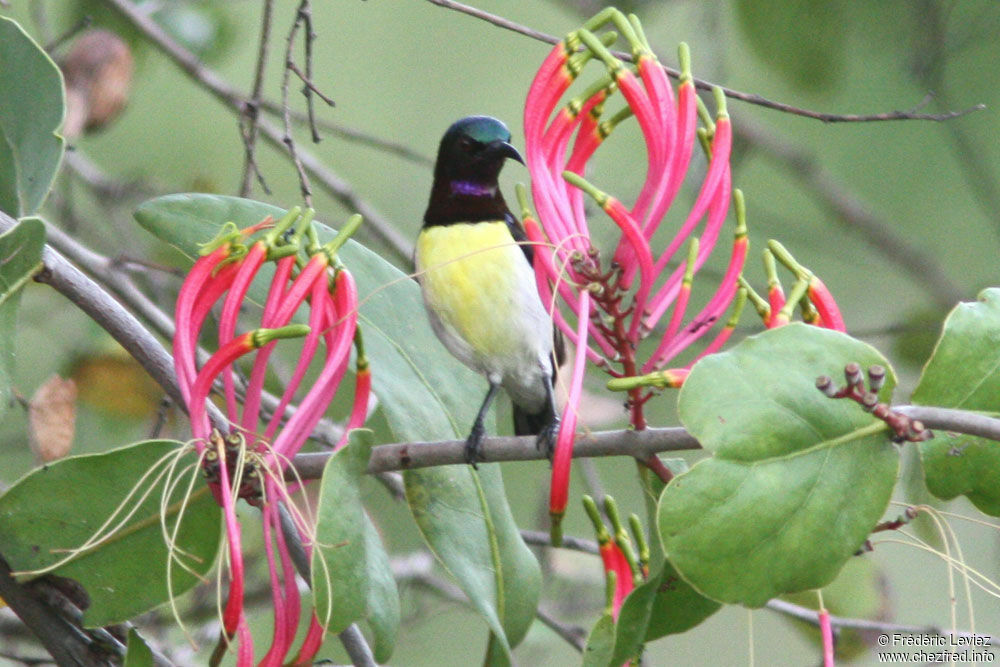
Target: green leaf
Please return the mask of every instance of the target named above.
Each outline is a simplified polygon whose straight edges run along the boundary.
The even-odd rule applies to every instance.
[[[608,665],[620,665],[638,654],[645,643],[668,635],[682,633],[696,626],[713,614],[721,607],[719,603],[702,596],[680,577],[668,561],[664,561],[660,570],[634,589],[622,603],[615,629],[614,653]]]
[[[64,95],[62,77],[58,67],[38,44],[12,19],[0,16],[0,92],[0,163],[0,209],[15,217],[30,215],[38,209],[50,189],[63,154],[64,140],[58,133],[64,114]]]
[[[900,457],[887,435],[887,427],[849,400],[830,400],[814,387],[818,375],[842,376],[845,363],[889,365],[876,350],[841,333],[795,323],[746,339],[727,352],[709,356],[697,363],[679,393],[680,420],[714,456],[696,463],[689,471],[674,478],[662,494],[659,507],[660,536],[668,559],[686,581],[708,598],[758,607],[780,594],[822,587],[832,581],[846,561],[855,553],[888,506]],[[881,398],[889,399],[894,380],[890,370]]]
[[[200,475],[192,452],[174,457],[185,445],[174,441],[158,440],[139,443],[104,453],[66,458],[29,473],[0,497],[0,551],[24,580],[34,571],[54,565],[88,541],[121,504],[126,510],[111,525],[117,527],[108,539],[80,553],[53,573],[79,581],[88,592],[92,604],[84,613],[84,624],[90,627],[122,622],[169,600],[167,581],[168,551],[161,528],[161,516],[165,516],[168,534],[172,534],[181,510],[184,516],[176,539],[177,555],[197,576],[174,563],[170,575],[175,597],[194,586],[213,566],[219,542],[220,511],[206,486],[197,479],[187,503],[182,502],[191,475]],[[168,498],[163,498],[168,460],[178,463],[169,475],[179,481]],[[134,486],[139,492],[126,500]]]
[[[130,628],[127,640],[127,649],[124,662],[124,667],[153,667],[154,663],[152,650],[134,628]]]
[[[383,546],[377,530],[366,513],[364,528],[368,589],[366,601],[366,618],[373,634],[373,653],[377,662],[383,663],[389,660],[394,650],[397,632],[401,619],[399,592],[393,575],[389,557]]]
[[[912,399],[913,403],[1000,414],[1000,288],[991,288],[980,293],[977,302],[960,303],[945,320],[943,331],[932,355],[925,366]],[[933,439],[920,443],[921,458],[928,488],[933,495],[946,500],[965,494],[982,512],[1000,517],[1000,443],[982,438],[936,431]]]
[[[374,441],[371,431],[359,429],[351,432],[348,444],[331,456],[325,467],[320,488],[317,511],[316,548],[313,553],[311,573],[317,615],[329,632],[338,633],[357,621],[368,617],[374,632],[376,657],[381,663],[391,655],[400,618],[399,600],[389,561],[375,529],[363,508],[358,483],[365,472]]]
[[[41,254],[45,241],[44,223],[36,219],[25,219],[16,226],[0,236],[0,415],[5,413],[12,401],[14,363],[15,359],[14,341],[16,324],[16,315],[22,288],[42,266]]]
[[[831,85],[843,69],[846,34],[845,6],[841,0],[786,0],[782,2],[756,2],[752,0],[737,0],[736,5],[738,24],[757,55],[794,84],[803,88],[820,89]]]
[[[509,663],[509,648],[522,640],[534,617],[540,593],[541,574],[537,561],[521,539],[505,497],[499,464],[481,464],[477,472],[467,465],[405,471],[404,478],[408,503],[423,537],[442,565],[458,582],[472,604],[485,618],[494,636],[491,664]]]
[[[438,341],[427,320],[418,285],[375,253],[350,240],[339,254],[356,279],[361,303],[359,321],[365,337],[365,350],[372,367],[373,388],[394,434],[401,440],[431,439],[442,433],[452,434],[472,425],[480,400],[470,397],[469,386],[486,386],[482,379],[455,360]],[[156,198],[141,205],[134,214],[138,222],[156,236],[176,247],[190,259],[197,255],[199,245],[213,238],[224,222],[231,221],[240,227],[250,226],[269,215],[279,219],[286,211],[265,203],[233,197],[201,194],[178,194]],[[250,290],[251,297],[262,303],[266,296],[266,285],[258,279]],[[335,232],[321,223],[316,223],[320,241],[325,242],[335,237]]]
[[[615,624],[611,613],[605,611],[591,630],[585,645],[582,664],[583,667],[605,667],[610,663],[615,645]]]

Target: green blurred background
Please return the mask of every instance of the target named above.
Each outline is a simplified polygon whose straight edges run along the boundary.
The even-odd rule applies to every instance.
[[[950,306],[996,284],[1000,217],[1000,66],[1000,4],[992,0],[918,0],[636,1],[623,8],[636,11],[662,61],[675,66],[678,41],[690,44],[696,77],[799,107],[837,114],[867,114],[914,108],[933,113],[985,104],[987,109],[943,123],[920,121],[827,123],[729,100],[736,136],[733,181],[747,195],[751,243],[747,277],[763,289],[758,251],[774,237],[823,278],[840,304],[850,332],[880,348],[893,362],[902,382],[897,400],[905,403]],[[405,146],[424,158],[405,158],[326,130],[316,146],[300,125],[295,138],[408,238],[416,237],[430,184],[429,163],[443,130],[460,116],[481,112],[505,119],[522,145],[521,117],[526,89],[550,46],[422,0],[314,3],[316,85],[337,102],[332,110],[317,100],[318,116],[325,121]],[[122,188],[101,197],[72,173],[62,173],[44,215],[99,252],[183,267],[181,258],[133,224],[131,212],[146,196],[191,190],[237,194],[244,165],[237,117],[136,34],[124,31],[136,50],[137,70],[129,107],[111,128],[75,141],[75,148]],[[53,371],[76,378],[81,393],[74,453],[105,450],[146,436],[155,420],[160,395],[96,325],[46,287],[29,285],[19,315],[17,389],[28,397]],[[745,664],[751,643],[757,664],[817,664],[817,646],[775,612],[725,608],[694,631],[649,645],[649,664]],[[260,24],[261,2],[144,2],[162,23],[234,87],[246,92],[252,83]],[[948,569],[939,558],[885,539],[864,559],[874,566],[854,600],[905,624],[950,625]],[[470,665],[481,661],[486,627],[465,607],[403,582],[404,622],[393,665]],[[599,615],[603,585],[597,560],[559,551],[550,558],[543,608],[564,620],[589,628]],[[103,2],[14,0],[1,12],[18,20],[43,44],[67,30],[84,14],[115,30],[125,25]],[[478,0],[475,7],[560,37],[599,9],[589,1]],[[637,131],[623,128],[600,153],[590,180],[628,201],[634,196],[646,161]],[[507,488],[522,527],[543,527],[548,466],[524,463],[505,466]],[[402,558],[421,544],[406,511],[373,483],[367,494],[388,547]],[[0,426],[0,483],[10,484],[31,467],[24,411],[15,407]],[[296,171],[282,153],[262,143],[257,158],[272,195],[256,188],[252,196],[286,207],[300,201]],[[967,563],[995,581],[1000,575],[997,530],[952,518]],[[538,623],[516,654],[522,664],[578,664],[579,656]],[[278,101],[284,44],[298,2],[277,1],[264,97]],[[641,511],[632,462],[608,459],[594,465],[605,487],[625,507]],[[601,395],[602,377],[590,381],[595,429],[622,424],[617,398]],[[973,589],[976,630],[1000,634],[1000,603]],[[312,180],[318,217],[336,225],[351,213]],[[144,286],[163,304],[170,304],[179,282],[169,274],[149,270]],[[673,393],[651,404],[654,425],[675,425]],[[582,511],[571,505],[567,533],[591,536]],[[407,271],[407,262],[370,235],[360,239]],[[918,503],[926,499],[919,483],[902,485],[898,499]],[[515,164],[503,174],[507,195],[528,173]],[[165,432],[184,439],[185,422],[172,412]],[[739,335],[756,332],[760,325],[747,311]],[[979,519],[985,518],[963,501],[948,509]],[[959,594],[958,627],[970,628],[963,595]],[[694,197],[691,179],[672,221]],[[577,470],[573,498],[585,491]],[[325,654],[342,661],[334,641]],[[294,108],[305,109],[293,83]],[[166,630],[162,637],[181,646],[180,638]],[[930,540],[926,525],[915,531]]]

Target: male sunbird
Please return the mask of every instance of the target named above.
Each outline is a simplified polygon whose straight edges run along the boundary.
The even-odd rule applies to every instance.
[[[551,458],[559,423],[553,399],[553,383],[558,363],[563,354],[561,337],[555,340],[552,320],[538,293],[532,263],[533,252],[520,225],[508,208],[498,186],[498,176],[506,159],[524,161],[511,142],[511,133],[501,121],[488,116],[470,116],[453,123],[440,142],[429,203],[417,242],[414,261],[431,325],[447,349],[460,361],[486,377],[490,386],[465,444],[465,461],[474,465],[481,457],[481,441],[484,435],[483,420],[501,385],[513,402],[514,430],[517,435],[538,435],[537,442]]]

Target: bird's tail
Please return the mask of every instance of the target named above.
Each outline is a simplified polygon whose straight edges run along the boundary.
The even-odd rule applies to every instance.
[[[551,423],[554,411],[550,406],[546,406],[542,411],[536,414],[532,414],[514,403],[513,408],[514,434],[519,436],[530,435],[538,435]]]

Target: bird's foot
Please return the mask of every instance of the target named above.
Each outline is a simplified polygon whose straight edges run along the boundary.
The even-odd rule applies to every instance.
[[[482,440],[485,434],[485,430],[482,424],[477,422],[473,427],[465,443],[464,452],[465,461],[475,469],[479,469],[476,463],[483,460],[482,447]]]
[[[544,452],[551,464],[553,457],[554,451],[558,436],[560,424],[559,418],[554,416],[541,430],[537,436],[536,445],[539,450]]]

